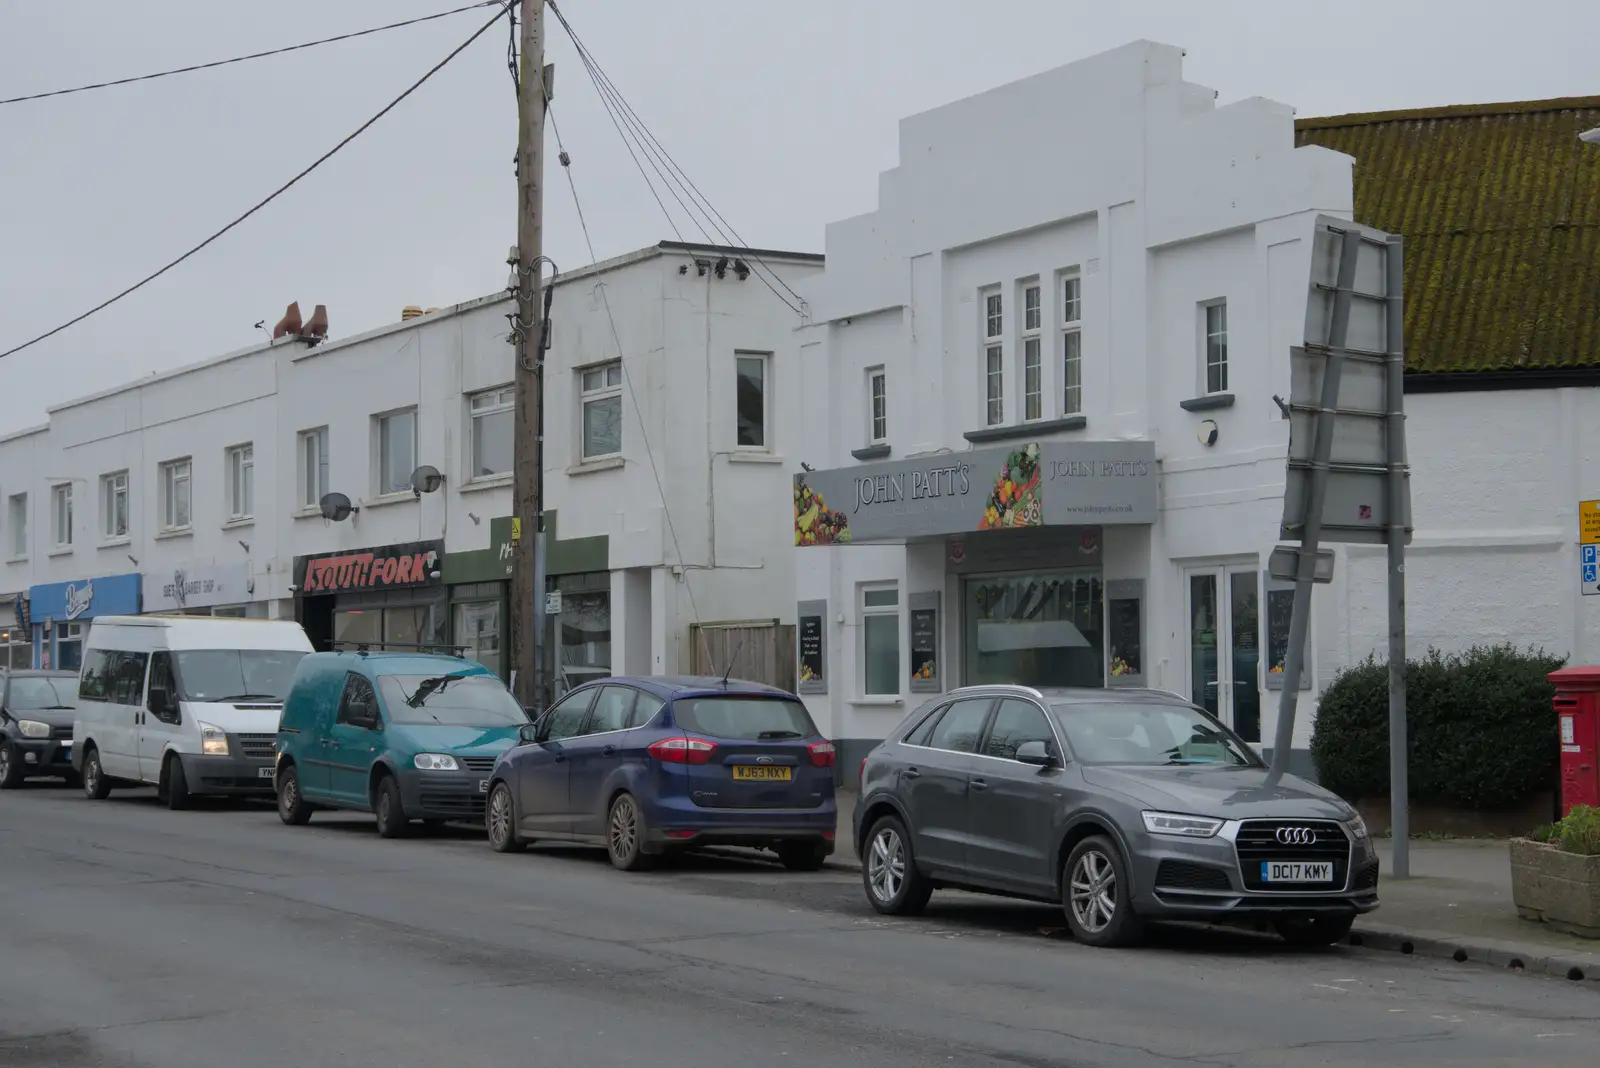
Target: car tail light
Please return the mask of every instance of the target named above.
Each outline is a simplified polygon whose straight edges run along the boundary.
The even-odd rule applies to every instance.
[[[858,794],[864,786],[864,778],[865,766],[868,759],[864,757],[858,769]]]
[[[819,767],[830,767],[835,764],[837,753],[835,746],[830,741],[820,741],[810,744],[807,748],[813,764]]]
[[[707,763],[716,747],[714,743],[702,739],[683,737],[674,737],[660,740],[649,746],[647,751],[650,756],[662,762],[695,765],[703,765]]]

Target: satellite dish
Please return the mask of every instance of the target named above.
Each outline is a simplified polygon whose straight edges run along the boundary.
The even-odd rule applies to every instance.
[[[410,483],[413,490],[418,496],[424,493],[431,493],[436,491],[444,484],[444,477],[438,469],[430,465],[422,465],[415,469],[411,476]]]
[[[340,522],[348,518],[357,510],[345,494],[337,492],[331,492],[322,496],[319,502],[320,511],[323,518],[336,522]]]

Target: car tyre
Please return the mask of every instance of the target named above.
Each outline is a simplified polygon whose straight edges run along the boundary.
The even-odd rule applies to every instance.
[[[387,839],[403,838],[409,835],[411,828],[410,819],[405,815],[398,784],[392,775],[386,775],[380,779],[375,795],[373,807],[380,836]]]
[[[633,872],[645,870],[653,865],[655,858],[644,852],[646,825],[636,800],[630,793],[621,793],[612,803],[607,818],[607,848],[613,866],[619,870]]]
[[[779,861],[787,870],[795,872],[813,872],[821,870],[825,864],[828,854],[819,843],[803,842],[782,842],[777,849]]]
[[[21,787],[26,776],[22,760],[10,741],[0,742],[0,789],[14,790]]]
[[[304,800],[298,781],[297,768],[292,764],[288,764],[281,769],[276,776],[277,811],[283,824],[294,826],[304,826],[310,821],[313,811],[312,806]]]
[[[166,767],[158,793],[160,798],[170,810],[177,811],[187,809],[190,805],[192,799],[181,760],[175,755],[168,755],[166,762]]]
[[[909,834],[903,822],[896,816],[884,816],[874,823],[868,834],[862,858],[863,885],[869,902],[876,911],[890,915],[914,915],[923,911],[932,895],[933,885],[917,867]]]
[[[1084,944],[1097,947],[1124,946],[1136,941],[1143,934],[1143,926],[1131,903],[1132,886],[1127,874],[1127,867],[1116,844],[1108,837],[1096,835],[1083,839],[1072,851],[1063,869],[1062,902],[1069,926],[1076,940]]]
[[[515,808],[509,787],[504,782],[496,784],[490,795],[486,808],[486,830],[489,843],[496,852],[503,853],[521,852],[528,843],[517,834]]]
[[[1299,918],[1285,918],[1274,921],[1274,927],[1281,938],[1288,944],[1298,947],[1321,947],[1333,945],[1343,940],[1349,933],[1355,921],[1355,916],[1351,914],[1340,916],[1314,916]]]
[[[103,800],[109,797],[111,790],[111,784],[104,772],[97,748],[91,746],[85,754],[83,763],[82,784],[86,797],[93,800]]]

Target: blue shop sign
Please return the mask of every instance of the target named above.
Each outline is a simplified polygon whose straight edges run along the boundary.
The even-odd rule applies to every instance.
[[[141,574],[134,573],[35,586],[29,590],[29,613],[35,623],[50,619],[60,622],[94,618],[100,615],[137,615],[141,609]]]

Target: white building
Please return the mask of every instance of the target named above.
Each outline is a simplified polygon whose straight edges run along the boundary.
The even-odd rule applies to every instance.
[[[0,438],[1,589],[15,661],[73,666],[82,631],[97,613],[178,609],[299,618],[319,645],[333,639],[460,644],[502,672],[512,532],[509,299],[501,293],[314,347],[291,337],[54,407],[48,424]],[[547,675],[564,687],[597,673],[688,671],[690,624],[734,620],[792,621],[791,537],[784,515],[790,484],[783,464],[800,440],[793,405],[778,402],[800,392],[790,337],[801,319],[758,279],[764,270],[797,287],[820,269],[820,256],[667,243],[562,276],[556,286],[546,370],[545,482],[551,599]],[[444,476],[437,492],[412,490],[412,473],[427,464]],[[352,511],[337,521],[323,517],[322,500],[343,493]]]
[[[1326,148],[1296,148],[1292,109],[1260,98],[1217,108],[1214,91],[1183,81],[1181,50],[1144,41],[903,120],[899,167],[882,174],[878,210],[828,227],[826,272],[811,291],[813,321],[801,339],[807,440],[794,494],[799,554],[796,566],[802,690],[822,728],[845,744],[847,765],[926,694],[987,680],[1052,685],[1153,685],[1195,697],[1253,741],[1270,740],[1275,723],[1274,669],[1285,655],[1288,602],[1263,572],[1281,517],[1288,425],[1271,397],[1289,394],[1288,350],[1304,327],[1312,220],[1319,213],[1351,217],[1351,159]],[[1340,631],[1333,597],[1320,597],[1313,628],[1314,646]],[[841,512],[851,544],[824,544],[840,531],[815,518]],[[1312,678],[1326,680],[1334,662],[1316,649]],[[1296,749],[1309,743],[1310,708],[1298,721]]]

